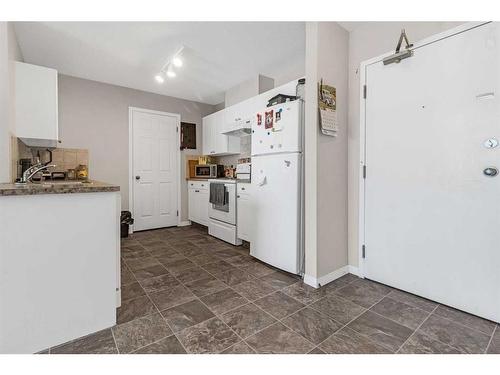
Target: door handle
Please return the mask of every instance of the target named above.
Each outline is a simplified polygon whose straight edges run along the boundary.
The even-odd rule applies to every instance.
[[[488,176],[489,177],[495,177],[499,172],[497,168],[495,167],[488,167],[483,170],[484,175]]]
[[[136,181],[137,180],[140,180],[141,177],[137,175],[138,176],[135,176]]]

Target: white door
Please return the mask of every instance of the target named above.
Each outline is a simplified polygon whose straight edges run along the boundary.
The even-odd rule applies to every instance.
[[[155,113],[133,109],[132,114],[133,140],[133,198],[134,230],[143,230],[177,225],[178,205],[178,134],[177,129],[179,122],[179,117],[174,115]]]
[[[500,226],[500,212],[498,201],[500,190],[500,176],[492,177],[485,175],[488,167],[500,167],[500,147],[490,148],[488,138],[500,140],[499,57],[500,29],[494,22],[416,49],[414,56],[399,63],[385,66],[380,62],[367,66],[366,133],[365,228],[366,257],[363,264],[366,277],[495,321],[500,321],[500,243],[498,233]]]
[[[252,223],[252,243],[250,254],[266,263],[291,273],[299,273],[300,225],[300,208],[299,204],[300,196],[300,176],[301,154],[297,153],[289,153],[252,157],[252,204],[253,214],[251,218]]]

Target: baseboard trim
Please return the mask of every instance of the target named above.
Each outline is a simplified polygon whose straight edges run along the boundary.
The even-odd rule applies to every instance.
[[[316,278],[312,276],[305,274],[304,277],[304,283],[314,288],[319,288],[319,285]]]
[[[178,227],[188,226],[191,225],[191,221],[187,220],[185,221],[181,221],[178,223]]]
[[[347,273],[351,273],[359,277],[359,271],[358,267],[347,265],[340,268],[326,275],[316,278],[312,276],[308,275],[304,275],[304,283],[315,288],[318,288],[327,284],[347,274]]]
[[[361,277],[360,273],[360,269],[357,267],[350,265],[348,266],[349,272],[350,273],[356,276]]]

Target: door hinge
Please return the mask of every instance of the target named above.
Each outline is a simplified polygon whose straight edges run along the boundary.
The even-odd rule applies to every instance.
[[[364,85],[363,88],[363,98],[366,99],[367,97],[367,85]]]
[[[362,257],[363,259],[366,258],[366,247],[363,243],[362,248]]]
[[[179,216],[179,212],[178,209],[176,215]]]
[[[178,134],[179,130],[179,127],[176,127],[176,131]]]
[[[363,165],[363,179],[366,179],[366,165]]]

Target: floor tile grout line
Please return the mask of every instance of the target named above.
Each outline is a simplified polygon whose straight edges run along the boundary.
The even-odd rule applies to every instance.
[[[201,297],[199,297],[195,295],[195,296],[201,304],[205,306],[208,310],[214,313],[214,317],[213,317],[202,322],[198,323],[199,324],[203,323],[211,319],[216,318],[220,320],[225,325],[242,341],[244,340],[230,327],[215,313],[201,300]],[[191,353],[184,346],[184,345],[180,339],[173,330],[172,331],[178,340],[186,351],[186,353]],[[174,276],[173,276],[183,287],[187,289],[194,295],[194,294],[187,286]],[[168,323],[161,313],[160,311],[160,314],[164,319],[168,326]],[[211,273],[206,270],[205,271],[210,274]],[[221,351],[228,349],[226,348]],[[182,330],[178,332],[179,334]],[[195,325],[191,326],[192,327],[197,325]],[[216,279],[220,281],[220,280],[216,278]],[[215,277],[214,275],[211,276]],[[214,294],[218,292],[213,293]]]
[[[415,334],[423,325],[429,318],[438,307],[440,305],[438,305],[430,312],[428,312],[428,314],[426,318],[418,325],[416,329],[414,329],[412,333],[410,335],[399,347],[395,352],[396,355],[401,349]]]
[[[435,301],[430,301],[437,304],[436,305],[431,312],[426,311],[408,303],[396,300],[394,300],[405,305],[419,309],[429,314],[425,321],[432,315],[439,317],[458,325],[463,327],[469,329],[487,336],[487,334],[483,332],[466,325],[460,323],[454,320],[447,318],[435,313],[435,312],[441,304]],[[398,322],[391,318],[387,317],[372,310],[371,309],[377,304],[385,298],[389,298],[394,299],[390,297],[390,294],[396,290],[399,290],[394,288],[379,301],[375,304],[371,306],[367,309],[376,314],[393,322],[401,325],[407,328],[412,329],[412,328],[406,326]],[[452,346],[439,340],[435,340],[445,345],[447,345],[458,350],[459,349]],[[416,297],[423,298],[423,297],[416,296]]]
[[[117,354],[120,354],[120,351],[118,347],[114,333],[112,328],[114,327],[111,327],[110,330],[112,335],[116,350],[117,350]]]
[[[341,330],[345,328],[348,328],[352,330],[358,334],[364,337],[371,342],[383,347],[388,350],[391,351],[391,349],[382,344],[378,342],[377,342],[368,336],[359,332],[354,329],[350,327],[348,327],[348,325],[371,309],[374,306],[382,300],[385,296],[379,300],[375,303],[370,306],[370,307],[366,308],[353,302],[348,300],[348,301],[357,305],[365,309],[366,310],[362,312],[352,319],[342,327],[338,329],[338,330],[321,342],[318,346],[325,342],[327,340]]]
[[[495,329],[494,329],[489,341],[486,347],[486,348],[483,353],[486,354],[487,354],[494,337],[495,334],[498,329],[498,324],[496,324]]]
[[[460,326],[474,331],[478,333],[482,334],[486,336],[490,336],[489,335],[484,332],[470,326],[465,325],[457,321],[450,318],[448,318],[438,314],[433,314],[436,316],[440,318],[444,319]],[[471,314],[465,312],[460,310],[456,310],[458,311],[476,317],[480,319],[484,319]],[[444,305],[438,304],[438,305],[436,308],[440,306],[446,306]],[[493,331],[493,333],[496,328],[496,326]]]
[[[419,325],[405,342],[401,346],[398,350],[398,352],[411,337],[412,336],[418,332],[418,333],[438,342],[442,344],[457,350],[458,351],[462,354],[467,354],[462,350],[454,346],[437,339],[430,336],[424,332],[418,331],[428,319],[432,316],[436,316],[434,313],[435,311],[439,306],[439,303],[429,314],[423,322]],[[440,317],[438,314],[437,316]]]

